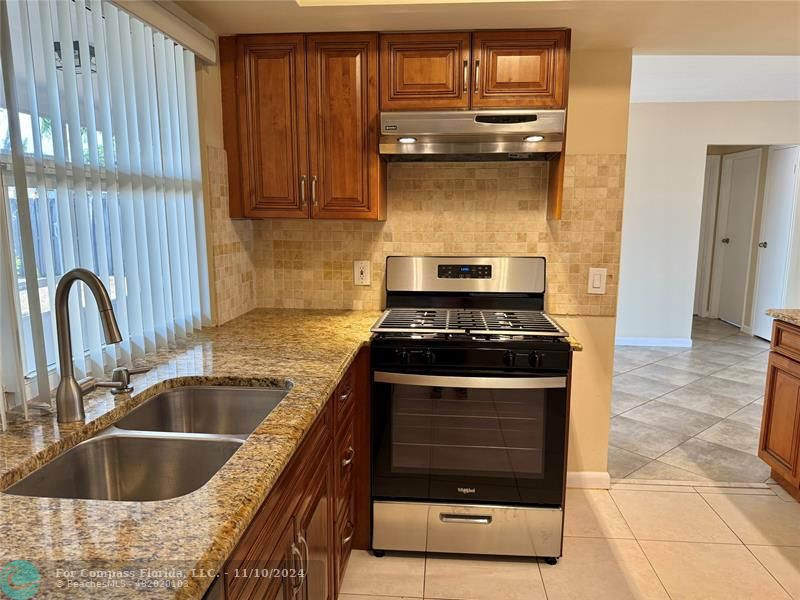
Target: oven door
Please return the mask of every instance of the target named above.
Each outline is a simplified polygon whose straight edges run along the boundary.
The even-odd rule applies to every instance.
[[[374,371],[373,376],[372,429],[373,477],[372,492],[374,500],[394,500],[481,503],[530,506],[562,506],[565,472],[567,395],[566,377],[501,377],[461,376]]]

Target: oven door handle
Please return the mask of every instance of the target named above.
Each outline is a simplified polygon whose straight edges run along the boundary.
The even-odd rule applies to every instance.
[[[484,389],[562,389],[567,387],[567,377],[485,377],[428,375],[374,371],[374,382],[394,384],[423,386]]]

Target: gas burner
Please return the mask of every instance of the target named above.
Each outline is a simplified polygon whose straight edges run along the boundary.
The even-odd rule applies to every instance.
[[[467,334],[471,336],[532,336],[565,337],[567,333],[542,311],[530,310],[501,311],[468,309],[434,309],[394,308],[387,310],[371,331],[378,334],[393,333],[415,333],[422,329],[428,333],[451,334]]]

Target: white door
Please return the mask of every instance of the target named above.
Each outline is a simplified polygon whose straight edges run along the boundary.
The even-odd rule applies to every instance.
[[[764,314],[767,309],[784,307],[788,277],[790,243],[798,191],[798,163],[800,159],[800,146],[770,148],[769,152],[760,235],[758,245],[755,297],[753,309],[753,334],[766,339],[771,338],[772,319]]]
[[[712,275],[713,296],[717,317],[738,326],[742,325],[752,242],[761,162],[761,150],[757,149],[723,156]]]
[[[719,184],[721,161],[721,155],[708,155],[706,161],[701,228],[696,279],[694,314],[701,317],[708,316],[710,293],[711,265],[713,256],[715,220],[719,195]]]

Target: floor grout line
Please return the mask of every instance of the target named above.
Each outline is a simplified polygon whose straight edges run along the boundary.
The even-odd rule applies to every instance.
[[[741,452],[749,456],[753,456],[753,454],[722,444],[705,440],[699,436],[748,406],[758,401],[763,395],[754,398],[744,405],[739,407],[723,417],[695,410],[696,412],[711,416],[717,419],[714,423],[665,451],[655,458],[651,458],[629,450],[616,446],[612,443],[609,445],[614,447],[637,455],[649,460],[643,465],[634,469],[624,476],[627,477],[658,460],[661,460],[664,456],[692,439],[697,438],[712,444],[714,444],[735,452]],[[769,352],[769,348],[765,348],[749,356],[744,356],[727,353],[723,351],[716,351],[725,354],[729,354],[733,357],[738,355],[740,359],[728,365],[722,366],[718,369],[707,374],[700,376],[693,381],[650,399],[637,406],[612,416],[612,419],[618,416],[624,416],[628,413],[636,409],[661,399],[668,395],[715,375],[727,369],[732,368],[745,362],[750,361],[760,355]],[[661,363],[663,361],[675,358],[703,347],[704,346],[698,346],[681,351],[662,357],[629,370],[623,373],[616,374],[612,377],[615,379],[620,375],[633,373],[637,370],[645,367]],[[734,332],[712,340],[704,341],[703,345],[718,343],[725,343],[724,340],[734,337],[740,332]],[[672,433],[681,433],[668,427],[660,426],[651,424],[644,421],[639,421],[648,426],[660,428]],[[683,467],[674,467],[695,475],[706,476],[705,473],[699,473]],[[681,369],[677,367],[671,367],[668,365],[661,365],[666,367],[684,371],[695,375],[699,375],[686,369]],[[654,383],[669,384],[668,382],[652,379]],[[721,378],[736,383],[743,383],[725,378]],[[651,379],[643,375],[637,376],[647,379]],[[684,407],[678,407],[688,410],[694,410]],[[625,418],[639,420],[629,416]],[[737,345],[733,342],[726,342],[730,344]],[[671,404],[668,402],[661,402],[667,404]],[[749,347],[743,344],[742,347]],[[747,369],[754,371],[756,369]]]

